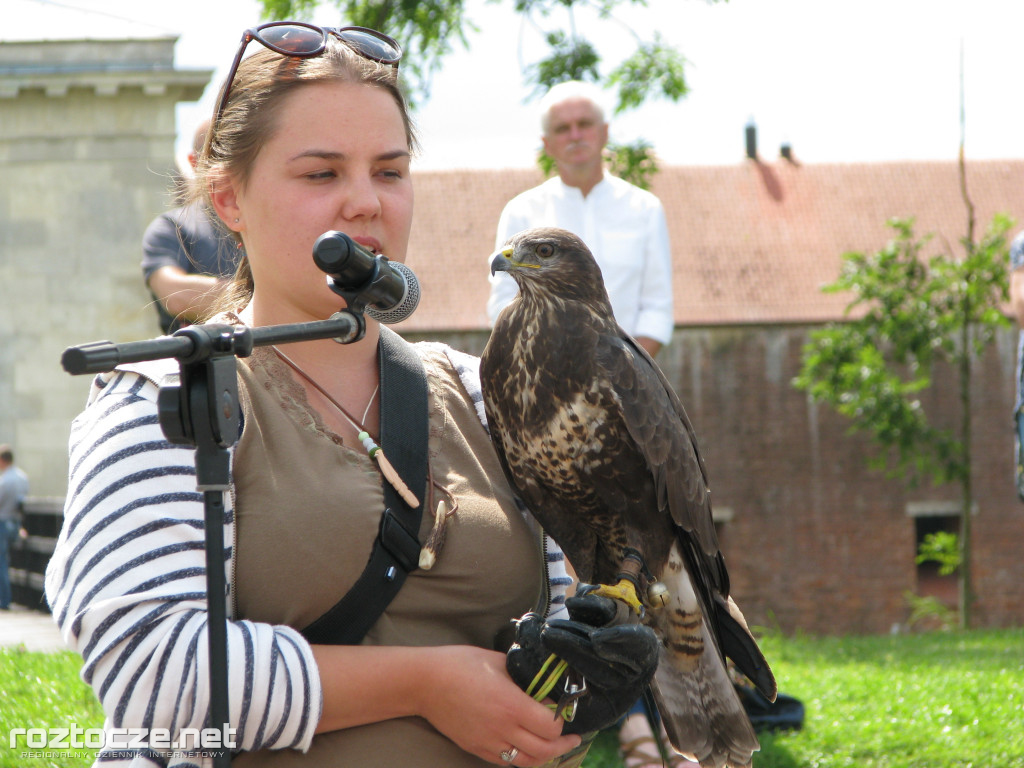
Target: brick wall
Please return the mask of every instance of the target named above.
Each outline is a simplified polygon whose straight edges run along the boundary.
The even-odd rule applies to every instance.
[[[906,624],[910,611],[903,593],[917,589],[915,526],[907,505],[929,502],[958,502],[960,493],[955,487],[907,487],[903,481],[869,469],[865,460],[876,451],[864,435],[848,436],[849,422],[791,387],[810,328],[793,326],[716,329],[679,329],[658,360],[680,396],[695,427],[708,468],[715,507],[732,515],[721,527],[721,541],[736,598],[751,623],[816,633],[882,633]],[[1020,555],[1020,536],[1024,529],[1024,506],[1017,499],[1012,480],[1010,412],[1013,404],[1013,334],[1007,331],[978,365],[974,379],[974,533],[975,624],[979,626],[1019,626],[1024,620],[1024,562]],[[956,381],[945,371],[924,403],[927,410],[953,419],[959,411]],[[451,345],[479,354],[487,338],[482,332],[446,335]]]

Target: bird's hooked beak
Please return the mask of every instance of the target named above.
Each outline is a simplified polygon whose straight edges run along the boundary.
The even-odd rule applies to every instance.
[[[491,276],[500,271],[508,271],[513,265],[509,258],[513,253],[514,250],[510,245],[500,250],[491,255],[490,270]]]
[[[490,270],[492,276],[498,271],[510,272],[519,268],[539,269],[541,265],[511,260],[514,253],[514,247],[509,245],[491,255]]]

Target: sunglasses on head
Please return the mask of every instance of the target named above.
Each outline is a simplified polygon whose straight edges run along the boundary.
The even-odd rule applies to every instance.
[[[320,55],[327,47],[328,35],[333,35],[362,57],[397,68],[402,56],[402,48],[394,39],[378,31],[362,27],[328,28],[300,22],[280,21],[267,23],[246,30],[228,75],[224,91],[216,116],[218,121],[227,105],[233,81],[244,52],[250,41],[256,40],[269,49],[283,55],[298,58],[308,58]]]

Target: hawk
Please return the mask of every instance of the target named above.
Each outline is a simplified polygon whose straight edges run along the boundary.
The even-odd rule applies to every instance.
[[[673,748],[707,768],[745,768],[760,745],[728,674],[726,656],[772,701],[777,693],[775,679],[730,594],[729,578],[713,525],[707,475],[690,422],[676,394],[655,362],[615,321],[599,267],[585,244],[569,231],[541,227],[518,233],[492,258],[491,272],[506,271],[518,282],[519,296],[499,315],[480,361],[484,403],[492,440],[509,481],[539,522],[562,548],[581,581],[602,585],[599,592],[625,600],[657,635],[662,644],[652,690]]]

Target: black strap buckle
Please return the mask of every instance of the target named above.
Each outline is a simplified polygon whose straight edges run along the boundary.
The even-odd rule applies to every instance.
[[[379,538],[382,545],[406,572],[411,572],[418,567],[420,552],[420,543],[417,536],[406,528],[391,509],[387,508],[382,515],[379,532]]]

